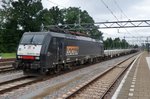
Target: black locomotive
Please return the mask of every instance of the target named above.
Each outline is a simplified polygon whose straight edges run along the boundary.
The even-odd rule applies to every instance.
[[[13,66],[18,69],[22,69],[23,70],[25,74],[44,74],[48,72],[57,72],[61,70],[61,69],[70,68],[71,66],[75,66],[77,64],[83,64],[87,62],[91,62],[96,61],[96,59],[100,58],[105,55],[104,54],[103,44],[102,41],[100,41],[93,39],[92,38],[78,35],[74,35],[70,33],[47,32],[46,32],[27,32],[23,34],[22,38],[18,47],[15,64]]]

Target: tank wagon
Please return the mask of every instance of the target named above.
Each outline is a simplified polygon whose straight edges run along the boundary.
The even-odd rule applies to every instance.
[[[25,74],[44,74],[48,72],[58,72],[63,69],[70,68],[71,66],[75,66],[77,64],[83,64],[87,62],[93,62],[97,60],[98,59],[100,60],[104,55],[104,50],[102,41],[98,41],[89,37],[82,36],[69,34],[68,33],[48,32],[28,32],[24,33],[19,44],[16,56],[16,60],[14,64],[12,65],[17,69],[21,69],[23,70]]]
[[[121,56],[128,54],[133,53],[137,51],[137,49],[130,48],[132,49],[118,49],[108,50],[104,50],[104,54],[105,56],[103,57],[108,58]]]

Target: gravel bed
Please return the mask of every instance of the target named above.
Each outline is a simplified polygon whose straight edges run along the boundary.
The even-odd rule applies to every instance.
[[[22,71],[10,71],[12,72],[8,72],[0,75],[0,83],[3,82],[11,80],[17,78],[24,76]]]
[[[25,99],[41,97],[45,99],[49,99],[50,98],[52,99],[60,96],[68,91],[68,90],[73,88],[82,83],[86,81],[90,78],[97,75],[97,74],[101,73],[105,70],[109,68],[113,64],[115,64],[120,61],[132,55],[127,55],[127,56],[116,58],[112,60],[110,60],[96,64],[92,66],[88,67],[78,70],[62,75],[55,77],[49,80],[38,83],[31,85],[18,89],[14,90],[13,92],[9,92],[2,95],[0,95],[0,99]],[[41,95],[39,94],[44,93],[44,95],[38,96],[36,95]],[[50,93],[45,93],[45,92],[49,92]],[[33,97],[36,96],[37,96],[38,97]]]

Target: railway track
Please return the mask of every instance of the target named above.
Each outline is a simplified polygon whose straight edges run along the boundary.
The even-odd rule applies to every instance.
[[[3,82],[0,83],[0,94],[5,94],[3,93],[9,92],[16,89],[29,85],[38,81],[39,81],[39,79],[35,77],[34,77],[25,76],[18,78]]]
[[[0,62],[0,66],[2,66],[13,65],[11,64],[15,61],[6,61],[4,62]]]
[[[86,82],[80,85],[79,85],[75,88],[71,89],[66,93],[59,98],[61,99],[98,99],[102,98],[102,99],[106,97],[110,90],[115,84],[117,81],[117,79],[121,78],[123,74],[124,74],[136,57],[137,56],[132,56],[134,57],[131,57],[119,63],[118,63],[112,67],[108,69],[102,73],[92,78]]]
[[[2,94],[13,91],[13,90],[18,89],[22,87],[28,86],[29,85],[34,84],[39,82],[48,80],[52,78],[60,75],[63,74],[73,71],[79,68],[76,68],[76,69],[69,71],[65,71],[58,74],[50,75],[52,76],[38,77],[39,78],[35,77],[29,77],[27,76],[14,79],[4,82],[0,83],[0,94]],[[119,65],[119,64],[120,63],[116,64]]]
[[[13,61],[14,63],[14,58],[10,58],[12,59],[1,59],[0,62],[0,73],[8,72],[11,71],[15,70],[12,66]]]
[[[0,82],[0,95],[4,94],[8,92],[12,92],[13,90],[18,89],[22,87],[23,87],[34,84],[40,82],[45,81],[57,76],[68,72],[67,70],[67,72],[63,72],[60,74],[55,74],[48,76],[43,76],[45,77],[41,76],[36,77],[30,76],[25,76],[25,75],[22,77],[17,78],[10,80],[2,82]]]
[[[10,65],[1,65],[1,61],[0,63],[0,73],[6,73],[4,72],[14,71],[15,70],[12,65],[12,63],[5,63]]]
[[[7,67],[5,67],[1,68],[0,66],[0,73],[4,73],[12,71],[15,71],[15,69],[11,66]]]
[[[9,58],[7,59],[0,59],[0,63],[1,62],[13,61],[16,59],[14,58]]]

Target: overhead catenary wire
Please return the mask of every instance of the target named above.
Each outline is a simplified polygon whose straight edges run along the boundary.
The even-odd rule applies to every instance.
[[[67,8],[61,5],[51,1],[52,0],[46,0],[49,2],[60,7],[65,8]]]
[[[104,4],[104,5],[110,12],[114,17],[118,22],[119,20],[115,14],[113,12],[103,0],[100,1]],[[115,3],[120,10],[122,14],[123,12],[123,16],[124,14],[126,18],[129,19],[127,16],[120,7],[116,1]],[[124,28],[127,33],[131,34],[128,30]]]
[[[116,5],[119,9],[122,14],[129,20],[130,20],[126,14],[124,12],[119,5],[116,0],[113,0]]]
[[[123,15],[124,15],[124,18],[125,16],[127,20],[131,20],[129,18],[124,12],[119,5],[116,0],[113,0],[115,4]],[[128,32],[126,33],[130,33],[131,34],[125,27],[124,29]],[[134,35],[133,37],[135,37]]]
[[[113,12],[103,0],[100,1],[104,4],[104,5],[110,12],[114,17],[118,22],[119,20]]]
[[[119,5],[116,0],[113,0],[116,5],[120,11],[127,19],[128,20],[130,20],[128,17],[123,11]],[[131,34],[126,28],[124,28],[127,32]]]
[[[118,22],[119,20],[115,14],[113,12],[103,0],[100,1],[104,4],[104,5],[110,12],[114,17]],[[129,19],[125,13],[123,11],[115,0],[114,1],[115,3],[119,9],[122,14],[129,20]],[[124,28],[127,33],[132,34],[125,28]],[[124,38],[125,40],[125,35]]]

